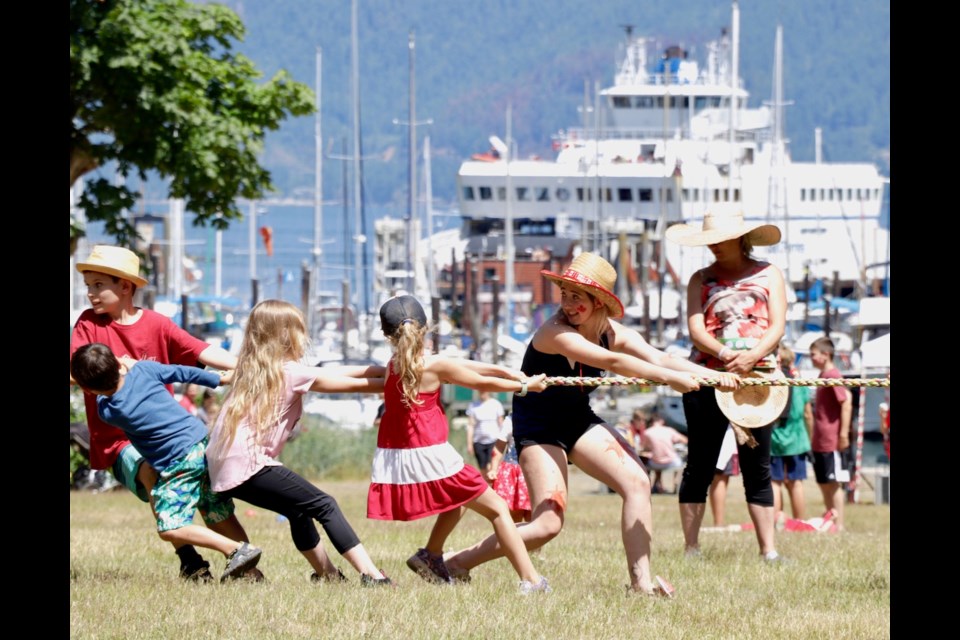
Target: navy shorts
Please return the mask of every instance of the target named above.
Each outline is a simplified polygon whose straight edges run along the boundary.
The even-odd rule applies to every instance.
[[[778,482],[804,480],[807,478],[807,467],[805,455],[790,455],[788,456],[771,456],[771,480]]]

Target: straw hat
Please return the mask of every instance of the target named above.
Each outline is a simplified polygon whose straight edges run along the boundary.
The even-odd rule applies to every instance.
[[[140,276],[140,261],[138,256],[132,251],[123,247],[107,245],[95,245],[86,261],[77,264],[76,269],[82,273],[89,271],[107,274],[131,281],[138,287],[142,287],[148,284],[148,281]]]
[[[789,386],[774,386],[746,385],[734,391],[726,392],[716,389],[715,393],[718,406],[731,423],[746,428],[758,428],[771,424],[780,416],[787,404],[789,393]],[[753,371],[740,378],[759,378],[771,380],[778,380],[786,377],[780,368],[767,371]]]
[[[615,269],[603,258],[595,254],[583,252],[576,257],[561,275],[547,270],[541,270],[540,274],[547,279],[559,285],[565,283],[574,285],[601,300],[608,309],[611,318],[621,318],[624,314],[624,308],[622,303],[616,295],[612,293],[617,275]]]
[[[745,223],[742,212],[726,214],[720,214],[707,212],[704,216],[702,228],[686,224],[677,224],[670,227],[665,231],[667,239],[684,246],[703,246],[714,244],[748,235],[750,241],[753,246],[765,246],[777,244],[781,238],[781,231],[776,225],[760,223]]]

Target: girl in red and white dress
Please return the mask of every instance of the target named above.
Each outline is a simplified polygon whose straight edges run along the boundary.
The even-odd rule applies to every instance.
[[[438,515],[427,544],[407,560],[408,567],[429,581],[449,584],[453,582],[443,560],[443,545],[468,507],[489,520],[506,555],[521,579],[520,593],[550,592],[547,580],[536,571],[504,500],[494,492],[477,469],[467,464],[448,441],[448,421],[439,400],[442,383],[449,383],[476,390],[496,392],[511,391],[524,395],[529,391],[539,392],[546,388],[544,374],[529,378],[510,369],[475,361],[424,354],[424,337],[428,329],[425,311],[414,297],[406,295],[389,299],[380,309],[382,330],[395,349],[388,366],[384,390],[385,411],[381,419],[368,496],[367,517],[372,519],[408,521]]]

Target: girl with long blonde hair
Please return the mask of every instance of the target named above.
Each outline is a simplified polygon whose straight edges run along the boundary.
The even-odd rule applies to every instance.
[[[491,521],[496,537],[521,580],[519,587],[522,594],[550,591],[547,580],[536,571],[511,516],[507,503],[491,488],[478,470],[467,464],[448,441],[449,424],[439,401],[442,384],[449,383],[480,391],[513,392],[523,396],[529,391],[539,392],[546,388],[544,374],[529,377],[505,367],[474,361],[424,354],[424,338],[428,329],[426,315],[420,303],[411,295],[390,298],[380,309],[382,329],[395,351],[388,365],[384,389],[385,411],[381,420],[368,497],[367,517],[373,519],[406,521],[437,515],[427,544],[407,560],[407,566],[428,581],[448,584],[453,581],[443,562],[443,545],[468,507]]]
[[[266,300],[256,305],[249,316],[232,386],[210,434],[207,456],[213,490],[285,516],[288,520],[294,544],[313,568],[312,579],[318,581],[346,581],[344,574],[333,564],[323,548],[314,520],[320,523],[334,547],[360,574],[363,586],[388,585],[393,583],[374,564],[334,498],[282,464],[278,458],[301,416],[303,397],[307,392],[382,392],[385,368],[377,366],[310,367],[300,363],[307,350],[308,338],[304,319],[298,307],[284,301]]]

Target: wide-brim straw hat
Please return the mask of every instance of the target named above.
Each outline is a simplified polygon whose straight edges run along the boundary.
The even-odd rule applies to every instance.
[[[541,275],[547,279],[557,284],[569,284],[581,289],[602,301],[612,318],[621,318],[624,314],[624,306],[620,300],[612,291],[615,284],[617,275],[615,270],[611,264],[598,255],[582,251],[571,263],[563,273],[557,273],[546,270],[541,270]]]
[[[708,212],[704,216],[701,228],[684,223],[670,226],[665,233],[667,239],[684,246],[705,246],[722,242],[747,235],[750,242],[753,246],[767,246],[777,244],[781,238],[781,231],[776,225],[759,222],[748,223],[744,220],[742,212],[726,214],[717,214]]]
[[[76,268],[79,272],[93,271],[118,277],[130,281],[140,288],[147,285],[148,281],[139,275],[140,271],[140,260],[136,253],[123,247],[108,245],[95,245],[86,261],[77,263]]]
[[[789,393],[789,386],[745,385],[734,391],[722,391],[716,388],[715,393],[718,406],[731,423],[746,428],[758,428],[771,424],[780,416],[787,404]],[[785,374],[779,368],[767,371],[753,371],[740,377],[774,380],[785,379]]]

